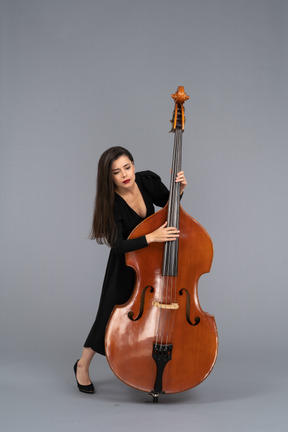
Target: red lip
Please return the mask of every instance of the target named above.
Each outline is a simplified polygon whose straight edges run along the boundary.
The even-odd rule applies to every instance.
[[[126,184],[130,182],[130,179],[123,181],[124,184]]]

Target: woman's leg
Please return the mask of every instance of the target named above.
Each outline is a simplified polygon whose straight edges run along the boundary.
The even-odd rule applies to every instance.
[[[85,386],[91,384],[91,381],[89,375],[89,367],[92,360],[95,354],[95,351],[91,349],[93,348],[88,348],[84,347],[82,353],[81,357],[78,362],[77,365],[77,372],[76,377],[79,383],[80,384]]]

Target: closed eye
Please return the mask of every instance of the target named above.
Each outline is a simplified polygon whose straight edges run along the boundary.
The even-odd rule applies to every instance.
[[[131,163],[128,164],[123,167],[125,170],[130,170],[132,165]],[[115,169],[117,170],[112,170],[113,174],[116,175],[120,173],[120,169]]]

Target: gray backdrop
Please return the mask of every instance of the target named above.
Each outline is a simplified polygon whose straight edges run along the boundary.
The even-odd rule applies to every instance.
[[[146,397],[118,382],[101,356],[95,360],[91,374],[100,387],[97,394],[88,399],[77,393],[72,370],[96,314],[109,249],[88,240],[93,210],[97,161],[102,152],[112,145],[123,145],[133,152],[137,170],[150,169],[157,172],[168,186],[174,136],[168,134],[173,107],[170,95],[182,84],[191,98],[186,104],[186,128],[183,137],[183,165],[189,185],[182,202],[183,208],[204,226],[212,237],[215,253],[211,272],[200,279],[199,295],[202,308],[215,316],[220,340],[218,360],[211,376],[195,390],[173,397],[167,416],[175,405],[194,411],[193,420],[199,430],[287,430],[288,423],[284,408],[287,403],[287,226],[287,84],[288,2],[284,0],[67,0],[2,0],[0,13],[1,35],[1,166],[0,170],[1,210],[1,301],[0,305],[2,392],[6,416],[6,430],[19,430],[19,425],[45,431],[37,417],[53,421],[47,430],[71,430],[98,422],[99,430],[112,430],[113,418],[121,431],[119,418],[111,408],[134,399],[140,402],[132,412],[141,411]],[[21,416],[13,415],[16,403],[22,407]],[[172,416],[167,427],[181,420]]]

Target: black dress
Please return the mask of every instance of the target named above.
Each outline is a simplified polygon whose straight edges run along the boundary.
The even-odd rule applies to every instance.
[[[115,220],[118,230],[118,240],[116,245],[112,248],[110,252],[103,284],[99,307],[96,319],[86,340],[84,347],[89,347],[100,354],[105,355],[105,351],[104,342],[106,326],[111,313],[115,305],[122,304],[126,302],[130,297],[134,286],[135,274],[133,269],[125,265],[125,253],[131,251],[143,248],[147,246],[146,236],[143,236],[135,239],[127,240],[127,238],[131,232],[143,219],[128,205],[124,199],[115,193],[114,214]],[[155,212],[154,204],[160,207],[164,207],[168,200],[169,196],[169,191],[161,181],[160,177],[151,171],[136,172],[136,181],[145,203],[147,211],[146,218]]]

